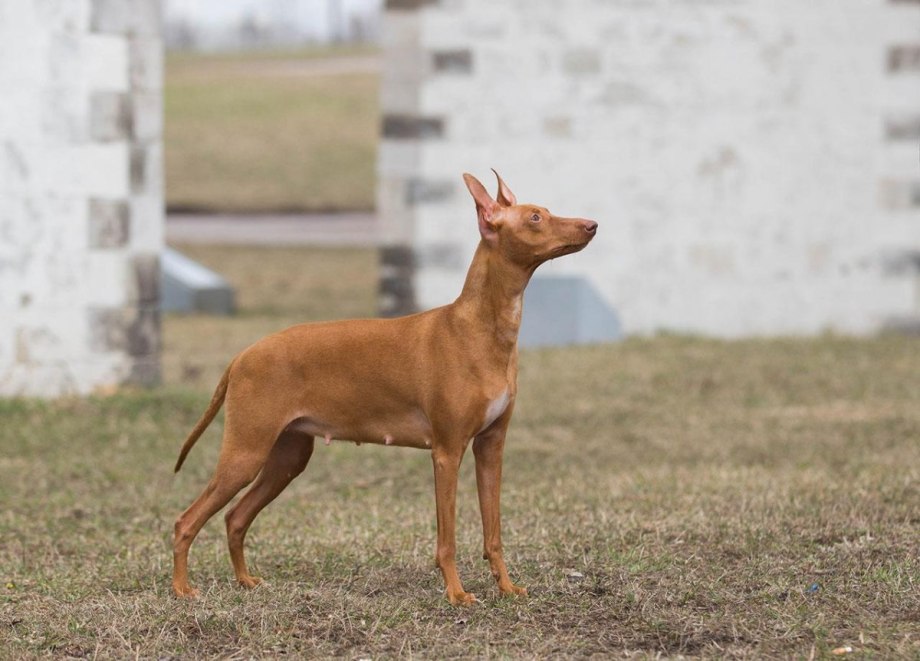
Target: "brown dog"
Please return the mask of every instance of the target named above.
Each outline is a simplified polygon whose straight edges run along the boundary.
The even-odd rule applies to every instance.
[[[356,320],[298,325],[260,340],[236,356],[225,371],[208,408],[182,447],[175,469],[179,470],[188,452],[226,401],[226,418],[220,457],[209,485],[175,523],[173,591],[180,597],[197,594],[189,585],[187,564],[190,545],[202,526],[258,475],[254,485],[225,516],[231,561],[239,584],[250,588],[260,583],[247,569],[243,549],[244,536],[255,517],[306,467],[313,451],[314,437],[430,449],[434,467],[437,526],[436,562],[442,572],[451,604],[469,604],[476,599],[464,590],[455,565],[455,502],[458,468],[472,438],[484,539],[484,553],[502,594],[526,594],[526,590],[511,583],[503,558],[499,506],[503,446],[517,391],[517,343],[524,289],[536,268],[546,260],[583,249],[596,234],[597,222],[554,216],[544,208],[518,202],[499,176],[497,201],[492,199],[479,181],[467,173],[463,178],[475,201],[481,238],[460,296],[452,304],[410,316],[392,319]]]

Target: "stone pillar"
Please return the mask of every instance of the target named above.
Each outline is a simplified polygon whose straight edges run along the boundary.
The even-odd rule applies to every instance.
[[[161,6],[159,0],[0,0],[0,181],[0,396],[52,396],[108,391],[123,383],[152,384],[159,380],[159,256],[163,243]]]

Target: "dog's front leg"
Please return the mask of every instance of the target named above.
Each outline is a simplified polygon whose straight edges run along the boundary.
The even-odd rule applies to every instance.
[[[501,593],[512,595],[527,595],[527,588],[516,586],[511,581],[503,557],[501,533],[500,497],[503,450],[509,416],[490,429],[475,438],[473,444],[475,460],[477,485],[483,528],[483,558],[489,560],[491,572],[496,580]]]
[[[455,537],[455,511],[457,480],[460,465],[465,447],[465,443],[461,443],[456,447],[450,446],[433,450],[432,455],[434,468],[437,528],[436,562],[442,573],[445,583],[447,595],[451,605],[467,605],[476,601],[475,596],[464,591],[457,571],[455,557],[456,548]]]

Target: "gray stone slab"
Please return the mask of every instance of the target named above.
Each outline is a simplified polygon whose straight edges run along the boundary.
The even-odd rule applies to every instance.
[[[520,346],[526,348],[601,343],[622,340],[623,334],[618,316],[586,279],[578,276],[538,276],[531,281],[525,293],[523,316],[519,339]]]
[[[220,275],[174,250],[166,248],[161,259],[161,307],[163,311],[188,313],[197,312],[219,315],[232,315],[235,309],[235,292],[229,283]]]

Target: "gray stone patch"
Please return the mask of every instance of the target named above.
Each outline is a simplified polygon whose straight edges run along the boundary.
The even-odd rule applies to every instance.
[[[160,312],[158,307],[138,307],[133,311],[133,317],[127,325],[126,338],[128,355],[135,357],[145,357],[158,354],[160,347]],[[129,309],[128,314],[132,314]]]
[[[91,0],[90,13],[90,21],[91,31],[99,33],[160,35],[162,26],[162,3],[158,0]]]
[[[15,338],[15,362],[22,364],[38,364],[47,361],[48,357],[60,342],[60,338],[47,328],[31,327],[24,327],[16,329]]]
[[[911,117],[889,118],[885,121],[885,132],[887,140],[896,141],[912,141],[920,139],[920,116],[913,116]]]
[[[882,258],[882,270],[884,274],[891,276],[920,275],[920,251],[916,250],[906,250],[902,251],[885,254]]]
[[[432,63],[434,71],[441,73],[461,73],[466,74],[472,72],[473,64],[472,53],[470,49],[452,50],[434,51],[432,54]]]
[[[438,4],[438,0],[386,0],[385,5],[385,10],[417,10],[424,7]]]
[[[884,208],[890,210],[902,210],[916,208],[920,208],[920,181],[908,181],[889,179],[880,181],[879,188],[880,205]]]
[[[168,248],[163,252],[160,275],[161,307],[164,311],[185,312],[200,312],[219,315],[231,315],[235,309],[235,294],[233,289],[223,277],[175,250]]]
[[[544,120],[544,131],[547,136],[555,138],[564,138],[571,137],[572,133],[572,121],[571,117],[563,116],[557,116],[553,117],[549,117]]]
[[[417,255],[417,261],[424,266],[432,266],[444,268],[461,269],[467,264],[468,259],[466,255],[456,243],[444,242],[437,243],[429,243],[420,248]]]
[[[562,66],[565,73],[573,75],[588,75],[600,73],[601,67],[601,59],[599,51],[592,49],[581,48],[570,50],[564,53],[562,59]]]
[[[557,346],[610,342],[622,339],[623,333],[618,315],[603,299],[585,278],[574,276],[537,277],[531,281],[525,293],[519,342],[522,347]]]
[[[89,214],[88,218],[89,232],[89,247],[96,249],[108,249],[126,246],[130,238],[130,208],[127,202],[122,200],[111,200],[92,198],[89,202]]]
[[[384,317],[394,317],[414,313],[416,309],[413,281],[416,260],[412,248],[408,246],[393,245],[382,247],[380,251],[380,276],[378,286],[378,303],[380,315]]]
[[[886,333],[892,333],[911,336],[916,336],[920,337],[920,315],[905,315],[903,316],[896,316],[886,319],[882,326],[882,331]]]
[[[383,117],[382,132],[383,138],[394,139],[430,139],[443,137],[444,131],[444,122],[442,118],[395,114],[388,114]]]
[[[147,187],[147,181],[149,176],[148,157],[148,151],[145,146],[135,144],[130,147],[129,170],[129,179],[132,193],[140,193],[145,191]]]
[[[116,92],[93,92],[90,98],[90,135],[92,139],[100,141],[128,140],[132,133],[132,121],[131,102],[128,94]]]
[[[41,100],[40,121],[41,129],[45,139],[51,139],[78,142],[86,141],[89,136],[91,122],[88,117],[90,103],[86,105],[83,92],[78,92],[72,88],[51,87],[40,91],[39,96]]]
[[[380,258],[381,266],[393,266],[401,268],[415,269],[415,261],[414,252],[412,248],[408,246],[399,245],[381,246],[380,253]]]
[[[133,308],[95,308],[89,310],[90,346],[92,350],[99,353],[124,352],[133,357],[149,357],[157,355],[160,348],[160,313],[158,308],[150,306],[142,306]]]
[[[652,98],[647,91],[635,83],[623,81],[615,81],[607,84],[599,95],[598,98],[600,102],[610,106],[639,105],[648,104],[652,102]]]
[[[132,96],[132,119],[131,124],[133,132],[132,136],[136,141],[146,142],[158,140],[162,137],[162,116],[161,97],[158,92],[135,91]]]
[[[132,262],[134,277],[134,299],[141,305],[157,306],[160,301],[161,285],[161,272],[159,255],[155,254],[135,255]]]
[[[90,308],[88,312],[88,317],[90,336],[90,347],[93,352],[102,353],[124,351],[127,347],[127,325],[125,317],[125,311],[121,308]]]
[[[81,28],[80,22],[81,12],[79,3],[74,3],[70,0],[32,0],[35,15],[44,23],[61,32],[74,32]]]
[[[421,179],[412,179],[407,182],[406,193],[406,200],[408,205],[427,203],[445,202],[453,198],[455,194],[456,188],[453,182],[444,180],[438,181],[433,181]]]
[[[3,147],[3,162],[0,171],[4,176],[4,183],[8,185],[11,180],[20,182],[26,180],[29,174],[29,169],[25,158],[19,147],[14,142],[4,142]]]
[[[890,47],[888,53],[888,70],[891,72],[920,71],[920,45],[902,45]]]
[[[132,90],[157,90],[161,88],[163,77],[163,56],[161,42],[155,37],[132,35],[129,40],[130,56],[129,61],[129,79]]]

